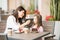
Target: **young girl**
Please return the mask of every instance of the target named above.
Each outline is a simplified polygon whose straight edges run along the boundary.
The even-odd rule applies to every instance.
[[[40,32],[43,32],[43,29],[42,24],[40,19],[40,15],[39,14],[35,14],[34,17],[33,21],[34,23],[30,29],[30,30],[34,31],[33,30]]]

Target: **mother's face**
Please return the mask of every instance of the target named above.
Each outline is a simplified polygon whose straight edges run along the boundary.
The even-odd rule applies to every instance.
[[[18,18],[22,18],[24,15],[24,10],[20,11],[18,11]]]

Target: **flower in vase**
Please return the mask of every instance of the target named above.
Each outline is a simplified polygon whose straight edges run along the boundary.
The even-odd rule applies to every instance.
[[[34,11],[35,14],[39,14],[40,12],[37,10]]]
[[[52,16],[46,16],[46,21],[53,21],[54,19],[54,17]]]

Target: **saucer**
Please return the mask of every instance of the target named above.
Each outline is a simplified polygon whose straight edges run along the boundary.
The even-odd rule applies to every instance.
[[[18,31],[13,31],[16,33],[21,33]]]

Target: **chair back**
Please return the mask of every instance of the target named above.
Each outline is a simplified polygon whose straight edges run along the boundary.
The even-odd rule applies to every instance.
[[[3,40],[8,40],[8,38],[6,34],[2,33],[0,33],[0,39]]]
[[[44,30],[44,31],[49,32],[53,34],[54,34],[55,22],[53,21],[42,21],[43,26]]]

